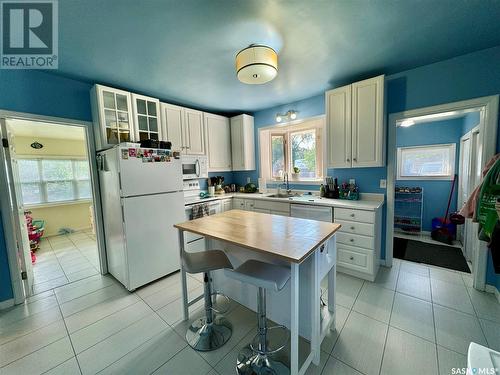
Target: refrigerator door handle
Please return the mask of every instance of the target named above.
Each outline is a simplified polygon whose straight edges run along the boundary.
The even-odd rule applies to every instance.
[[[196,176],[199,177],[200,177],[200,163],[198,159],[196,159],[195,166]]]

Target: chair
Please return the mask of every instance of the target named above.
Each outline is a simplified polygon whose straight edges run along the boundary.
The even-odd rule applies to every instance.
[[[286,327],[280,325],[272,327],[267,327],[266,306],[266,290],[271,290],[278,291],[282,290],[290,278],[290,268],[263,262],[256,260],[249,260],[233,271],[227,270],[225,272],[228,277],[238,280],[244,283],[255,285],[258,289],[258,310],[257,314],[258,324],[258,333],[250,343],[241,350],[238,356],[236,370],[239,375],[268,374],[289,374],[290,370],[285,361],[275,358],[274,354],[278,353],[286,346],[289,336]],[[271,347],[268,335],[270,330],[284,330],[286,338],[275,348]]]
[[[183,252],[182,257],[183,267],[185,271],[192,274],[197,273],[204,273],[204,293],[205,317],[198,319],[191,324],[186,333],[186,339],[189,345],[194,349],[198,351],[211,351],[219,348],[225,344],[230,338],[232,333],[232,324],[223,317],[216,318],[215,313],[225,313],[214,309],[212,302],[212,295],[217,293],[212,293],[212,288],[210,275],[210,271],[227,268],[232,269],[232,265],[224,252],[220,250],[211,250],[207,251],[193,253]]]

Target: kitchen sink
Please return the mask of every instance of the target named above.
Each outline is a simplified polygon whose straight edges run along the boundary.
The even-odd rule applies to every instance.
[[[285,199],[300,196],[297,194],[271,194],[273,195],[269,195],[266,197],[277,198],[281,198]]]

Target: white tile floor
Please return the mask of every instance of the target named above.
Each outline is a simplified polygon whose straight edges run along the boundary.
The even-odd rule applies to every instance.
[[[37,259],[33,266],[34,276],[34,293],[37,294],[99,273],[99,260],[96,239],[91,230],[87,230],[66,235],[53,236],[41,239],[40,248],[36,253]]]
[[[110,374],[229,375],[235,373],[234,365],[238,350],[254,336],[256,327],[256,314],[233,301],[228,317],[234,327],[232,338],[226,345],[216,351],[205,353],[194,352],[183,339],[188,323],[181,321],[180,278],[177,273],[130,294],[111,277],[95,275],[34,296],[25,304],[0,313],[0,374],[86,374],[105,373]],[[342,274],[338,274],[337,305],[337,331],[330,331],[322,345],[321,362],[319,367],[311,366],[307,375],[354,374],[451,374],[451,367],[465,367],[467,345],[471,339],[500,351],[500,305],[492,295],[475,291],[469,287],[469,275],[397,261],[392,269],[382,268],[375,283],[366,282]],[[201,294],[202,286],[199,276],[188,276],[188,285],[191,297]],[[201,301],[192,308],[192,318],[202,315]]]

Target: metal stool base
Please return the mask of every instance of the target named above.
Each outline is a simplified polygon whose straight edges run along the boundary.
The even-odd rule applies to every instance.
[[[238,375],[289,375],[290,371],[289,367],[277,357],[255,353],[248,344],[238,354],[236,370]]]
[[[186,334],[186,339],[189,346],[198,351],[211,351],[219,348],[225,344],[230,339],[232,332],[232,324],[226,319],[221,317],[221,318],[216,319],[211,323],[207,323],[205,318],[198,319],[191,324]]]

